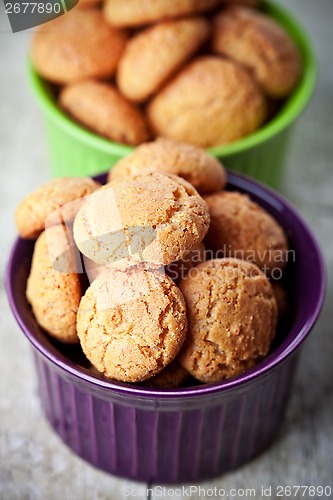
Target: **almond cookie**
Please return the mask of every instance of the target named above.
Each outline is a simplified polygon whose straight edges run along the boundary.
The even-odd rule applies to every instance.
[[[117,80],[118,86],[123,94],[130,99],[137,102],[143,102],[160,88],[163,83],[180,67],[186,62],[208,38],[210,31],[209,22],[203,18],[192,18],[163,22],[148,28],[134,36],[129,41],[119,63],[117,74]]]
[[[188,333],[179,357],[181,364],[196,378],[204,383],[216,382],[235,376],[252,367],[268,354],[271,343],[275,335],[277,316],[277,306],[272,288],[268,280],[258,267],[251,263],[236,259],[215,259],[206,262],[196,267],[196,273],[181,281],[179,285],[186,302],[188,322]]]
[[[199,193],[208,193],[224,189],[226,182],[226,172],[223,166],[218,160],[201,149],[189,144],[180,143],[169,139],[159,138],[153,142],[142,144],[137,148],[128,156],[119,161],[112,169],[109,174],[108,180],[117,180],[129,175],[135,175],[148,172],[159,171],[174,174],[182,177],[193,185],[197,189]]]
[[[131,103],[112,86],[109,84],[90,80],[75,83],[64,88],[61,93],[59,99],[60,106],[73,117],[93,131],[106,137],[114,141],[132,145],[136,145],[149,139],[149,133],[144,115],[137,106]]]
[[[156,375],[149,379],[145,381],[142,385],[153,388],[162,388],[160,389],[175,388],[181,386],[190,376],[188,372],[180,363],[177,356],[175,359],[160,372]]]
[[[226,257],[235,257],[253,262],[260,268],[269,273],[276,269],[283,269],[286,265],[288,253],[288,245],[286,236],[282,228],[272,216],[248,197],[250,196],[235,192],[222,191],[205,197],[210,212],[211,222],[206,242],[209,247]]]
[[[90,362],[106,377],[126,382],[136,382],[144,380],[159,372],[176,357],[185,339],[187,323],[184,299],[180,291],[169,277],[157,271],[147,271],[139,267],[130,267],[125,272],[113,269],[99,276],[87,290],[81,301],[77,317],[77,330],[83,351]]]
[[[77,212],[82,205],[84,197],[92,193],[102,185],[89,178],[71,177],[65,177],[52,180],[36,189],[25,197],[18,207],[15,214],[15,220],[18,231],[22,238],[34,239],[44,230],[46,221],[49,225],[53,225],[51,214],[54,214],[54,224],[73,221]]]
[[[217,14],[214,20],[213,40],[212,45],[214,52],[225,55],[248,68],[266,93],[271,97],[282,98],[289,94],[298,83],[301,72],[301,64],[299,51],[285,30],[266,14],[244,7],[234,7]]]
[[[106,0],[104,8],[104,13],[107,20],[110,24],[121,27],[139,26],[162,20],[186,16],[208,11],[218,6],[222,0],[183,0],[179,1],[161,0]]]
[[[230,143],[253,132],[264,122],[267,112],[265,99],[261,91],[249,73],[233,62],[221,58],[206,56],[197,59],[187,66],[153,98],[147,109],[149,121],[155,134],[203,147],[207,147]]]
[[[181,259],[166,266],[165,271],[172,280],[177,283],[188,274],[190,270],[200,263],[206,261],[206,249],[203,243],[201,242],[189,253]],[[108,271],[110,267],[98,264],[87,257],[83,256],[85,270],[90,284],[99,276],[99,275]],[[127,268],[127,264],[121,267],[123,269]]]
[[[50,238],[58,247],[63,246],[64,232],[64,226],[51,226],[40,235],[35,244],[30,273],[27,283],[26,295],[38,324],[52,336],[63,343],[77,343],[78,339],[76,331],[76,316],[81,297],[81,288],[78,274],[72,272],[68,273],[57,270],[53,267],[60,267],[55,265],[49,253],[55,250],[49,248],[48,242]],[[65,251],[55,253],[61,253],[62,259],[62,269],[67,268],[73,271],[76,267],[75,255],[72,247]],[[64,263],[64,256],[66,256],[66,263]]]
[[[91,77],[104,79],[112,76],[125,46],[127,38],[125,32],[111,27],[105,20],[99,9],[79,8],[71,11],[60,17],[42,25],[33,37],[31,49],[31,58],[36,69],[43,77],[55,83],[63,84]]]
[[[104,186],[89,198],[77,215],[74,222],[74,236],[77,246],[85,256],[102,265],[118,265],[118,261],[127,260],[131,263],[147,262],[157,266],[169,264],[183,257],[202,241],[209,227],[209,215],[207,205],[192,185],[181,178],[173,175],[156,172],[126,178],[112,182]]]
[[[206,260],[206,250],[205,246],[202,242],[193,249],[193,250],[181,259],[168,265],[165,270],[168,275],[172,278],[175,283],[177,283],[182,279],[184,279],[193,268]]]

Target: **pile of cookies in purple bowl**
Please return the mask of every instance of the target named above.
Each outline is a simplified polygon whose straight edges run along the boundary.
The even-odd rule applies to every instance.
[[[311,329],[318,315],[323,298],[324,275],[321,257],[315,241],[305,223],[283,198],[262,185],[236,174],[227,173],[220,162],[199,148],[167,139],[160,139],[140,146],[114,166],[107,176],[94,179],[77,177],[54,179],[27,196],[17,208],[16,223],[20,236],[14,247],[8,267],[7,290],[15,318],[33,345],[42,403],[48,419],[65,442],[78,454],[98,467],[118,475],[138,480],[160,482],[194,481],[215,476],[242,464],[264,449],[272,440],[282,420],[300,345]]]

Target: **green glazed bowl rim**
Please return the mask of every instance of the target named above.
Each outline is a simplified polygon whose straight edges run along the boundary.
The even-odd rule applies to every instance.
[[[273,17],[276,21],[284,27],[299,48],[303,62],[303,74],[298,85],[291,95],[286,99],[280,111],[273,118],[257,131],[246,137],[228,145],[217,146],[207,149],[211,154],[224,158],[247,151],[267,141],[277,135],[289,126],[300,114],[308,103],[314,90],[317,76],[317,65],[311,41],[305,30],[288,10],[268,0],[262,0],[263,10]],[[28,59],[28,70],[30,82],[35,95],[49,119],[56,123],[65,131],[85,144],[107,153],[125,156],[132,152],[133,147],[115,142],[95,134],[74,121],[61,110],[53,96],[50,86],[36,71],[30,59]]]

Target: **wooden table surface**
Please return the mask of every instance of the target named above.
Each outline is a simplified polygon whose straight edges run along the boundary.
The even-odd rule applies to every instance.
[[[42,416],[36,392],[35,374],[29,347],[9,311],[3,283],[5,265],[10,247],[15,236],[13,213],[16,205],[27,192],[49,178],[47,154],[41,116],[26,83],[25,58],[31,34],[27,32],[12,34],[1,3],[0,34],[1,73],[0,194],[0,425],[0,499],[9,500],[121,499],[126,498],[146,498],[146,486],[118,479],[94,469],[71,453],[50,428]],[[277,439],[268,451],[244,467],[214,481],[200,484],[201,492],[192,490],[191,498],[218,498],[210,488],[222,488],[231,495],[238,490],[234,498],[248,498],[251,492],[245,489],[256,489],[251,498],[266,498],[261,489],[272,487],[271,499],[276,497],[276,486],[319,485],[333,485],[333,291],[331,278],[333,271],[333,0],[283,0],[307,28],[314,42],[320,65],[320,77],[313,100],[296,126],[285,175],[284,194],[295,204],[314,230],[324,252],[329,280],[325,306],[313,333],[305,345],[285,423]],[[150,498],[186,498],[186,491],[180,496],[175,491],[155,489]],[[291,498],[316,498],[300,492]]]

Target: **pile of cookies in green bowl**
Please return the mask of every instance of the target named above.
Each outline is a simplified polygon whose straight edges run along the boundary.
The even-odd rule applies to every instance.
[[[288,241],[283,229],[273,217],[245,194],[225,189],[227,176],[221,163],[200,148],[166,139],[159,139],[140,146],[112,169],[105,185],[88,178],[61,178],[52,180],[27,196],[16,210],[16,224],[21,237],[36,239],[26,294],[37,322],[47,334],[63,344],[80,344],[87,366],[101,377],[128,383],[138,383],[155,387],[177,387],[183,384],[212,383],[236,376],[256,365],[269,353],[276,334],[279,308],[281,317],[285,293],[278,280],[273,286],[276,271],[282,276],[288,257]]]
[[[313,66],[305,35],[288,20],[288,15],[266,2],[221,0],[174,2],[160,1],[106,0],[103,5],[81,4],[67,14],[40,27],[33,39],[31,49],[31,81],[45,112],[56,175],[90,175],[102,171],[130,152],[132,147],[157,137],[164,137],[211,149],[217,156],[232,160],[233,155],[250,150],[281,132],[295,119],[309,98],[313,87]],[[272,130],[266,128],[280,118],[290,95],[295,99],[293,112]],[[257,164],[252,167],[258,171],[259,158],[257,154]],[[242,156],[243,171],[247,163]],[[302,89],[302,99],[297,92]]]

